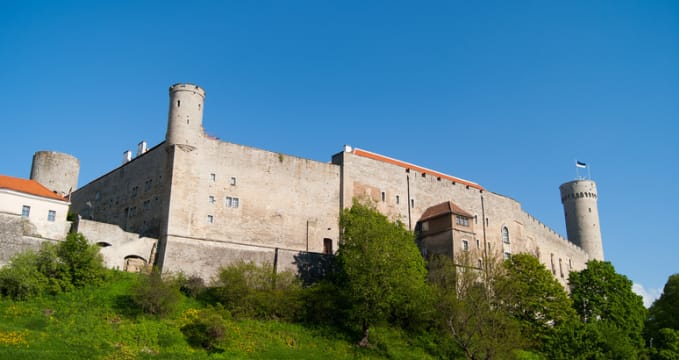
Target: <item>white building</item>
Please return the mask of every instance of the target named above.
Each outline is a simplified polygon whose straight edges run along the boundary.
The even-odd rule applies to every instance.
[[[36,181],[0,175],[0,213],[19,216],[28,220],[31,225],[32,236],[58,240],[63,240],[68,232],[70,225],[67,221],[67,215],[70,203],[66,198],[51,191]]]

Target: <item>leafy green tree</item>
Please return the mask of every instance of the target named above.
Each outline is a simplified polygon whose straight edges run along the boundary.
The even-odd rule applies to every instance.
[[[587,268],[579,272],[571,272],[569,282],[574,307],[582,322],[587,324],[595,323],[605,339],[621,346],[627,343],[639,352],[643,349],[644,345],[642,334],[646,312],[641,297],[632,292],[632,283],[626,276],[616,273],[613,265],[609,262],[592,260],[587,263]]]
[[[57,255],[64,265],[71,282],[75,287],[81,287],[85,285],[100,283],[104,279],[106,272],[101,255],[100,256],[98,246],[88,243],[86,238],[80,233],[70,233],[65,240],[57,244]]]
[[[343,281],[342,289],[350,307],[349,316],[353,324],[359,325],[363,335],[359,344],[365,346],[369,344],[369,329],[377,323],[388,320],[394,314],[400,319],[414,319],[421,310],[419,301],[427,298],[425,283],[426,272],[424,262],[414,241],[414,234],[406,229],[401,222],[394,223],[371,206],[354,200],[352,208],[343,210],[340,221],[342,232],[342,239],[338,253],[338,262]]]
[[[652,354],[653,358],[664,359],[679,359],[679,274],[673,274],[668,279],[664,287],[662,295],[650,306],[648,313],[648,318],[645,325],[644,334],[648,344],[652,344]]]
[[[679,274],[673,274],[668,279],[664,287],[662,295],[650,306],[648,313],[648,319],[646,323],[645,333],[647,338],[656,336],[659,331],[664,328],[679,330]]]
[[[506,270],[496,283],[496,292],[504,295],[501,305],[508,314],[520,322],[524,336],[532,341],[539,350],[546,338],[552,335],[557,328],[575,319],[576,315],[572,307],[572,303],[563,287],[537,258],[529,254],[516,254],[502,264]]]
[[[487,258],[483,269],[476,268],[473,259],[477,259],[483,255],[468,252],[457,255],[453,268],[455,272],[454,287],[449,276],[444,273],[452,267],[441,258],[430,264],[430,271],[435,270],[443,273],[429,275],[439,290],[436,309],[439,326],[460,348],[467,359],[507,359],[515,357],[514,352],[527,347],[525,339],[521,333],[521,323],[507,312],[503,304],[509,298],[503,286],[506,269],[491,257]]]

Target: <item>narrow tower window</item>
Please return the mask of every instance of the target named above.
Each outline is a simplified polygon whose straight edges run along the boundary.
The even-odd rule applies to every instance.
[[[180,100],[177,100],[177,107],[180,107]]]
[[[509,232],[507,227],[505,226],[503,226],[502,229],[502,237],[503,243],[508,244],[510,243]]]

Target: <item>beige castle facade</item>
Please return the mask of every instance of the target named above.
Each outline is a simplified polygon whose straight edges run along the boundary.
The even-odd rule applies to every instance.
[[[421,233],[422,217],[429,208],[451,201],[471,223],[466,235],[451,238],[451,254],[476,247],[491,250],[499,255],[528,252],[535,255],[565,284],[569,271],[582,269],[590,258],[603,258],[603,251],[591,254],[586,251],[601,246],[595,197],[588,197],[585,206],[566,208],[567,218],[570,209],[578,227],[583,221],[596,223],[596,232],[583,243],[595,245],[584,249],[560,236],[522,209],[520,203],[510,198],[487,190],[478,184],[367,151],[346,146],[327,163],[315,161],[227,142],[206,136],[202,124],[205,90],[193,84],[175,84],[170,89],[170,106],[166,140],[147,151],[142,143],[136,156],[127,153],[122,165],[78,189],[71,196],[72,210],[88,221],[111,224],[145,239],[157,239],[157,247],[142,246],[133,254],[118,252],[119,262],[134,258],[147,263],[153,262],[167,272],[181,271],[209,278],[221,267],[238,260],[270,261],[280,268],[296,269],[304,262],[304,254],[336,252],[340,238],[338,225],[341,209],[351,206],[353,198],[370,198],[379,211]],[[88,235],[96,242],[105,242],[104,233],[93,230]],[[596,217],[589,215],[593,206]]]

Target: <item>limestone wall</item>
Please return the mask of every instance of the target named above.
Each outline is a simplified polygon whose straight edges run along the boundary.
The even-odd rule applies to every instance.
[[[82,233],[90,243],[96,244],[100,246],[100,252],[103,256],[105,265],[109,268],[124,270],[130,270],[129,265],[130,259],[137,259],[146,264],[151,264],[153,254],[157,244],[157,238],[142,237],[138,234],[123,231],[119,226],[105,223],[81,219],[77,222],[76,231]]]
[[[19,215],[0,212],[0,267],[5,265],[17,254],[30,250],[38,251],[43,242],[52,242],[56,240],[32,236],[31,235],[35,230],[35,226],[31,224],[29,220],[23,218]]]
[[[157,146],[75,191],[72,195],[72,209],[84,219],[118,225],[123,230],[155,238],[159,237],[165,225],[164,221],[167,210],[169,187],[169,174],[166,149],[162,143]]]
[[[458,181],[451,180],[424,169],[410,168],[357,155],[348,150],[333,156],[333,162],[342,166],[342,202],[344,207],[351,206],[352,197],[369,198],[375,204],[378,210],[413,227],[427,208],[449,200],[454,202],[473,216],[472,220],[476,235],[475,239],[469,239],[471,248],[475,248],[476,240],[492,254],[500,258],[504,254],[529,253],[537,256],[546,267],[551,270],[562,284],[566,285],[569,270],[582,270],[590,257],[583,250],[565,239],[524,211],[519,202],[508,197],[488,191],[479,186],[466,184],[464,180]],[[502,230],[506,226],[509,236],[509,242],[505,243],[502,238]],[[457,250],[461,244],[455,244]]]
[[[267,249],[282,248],[297,251],[322,252],[324,239],[332,239],[333,249],[337,249],[339,232],[338,227],[339,205],[339,166],[206,138],[204,143],[194,148],[177,145],[172,147],[172,182],[167,241],[164,250],[164,271],[175,271],[181,268],[189,272],[204,272],[202,265],[214,269],[231,261],[232,256],[227,251],[212,253],[201,242],[209,243],[244,244],[259,249],[248,252],[253,260],[258,260],[260,252],[269,253]],[[237,247],[223,245],[218,249],[236,249],[235,255],[243,254]],[[205,253],[195,249],[206,249]]]

